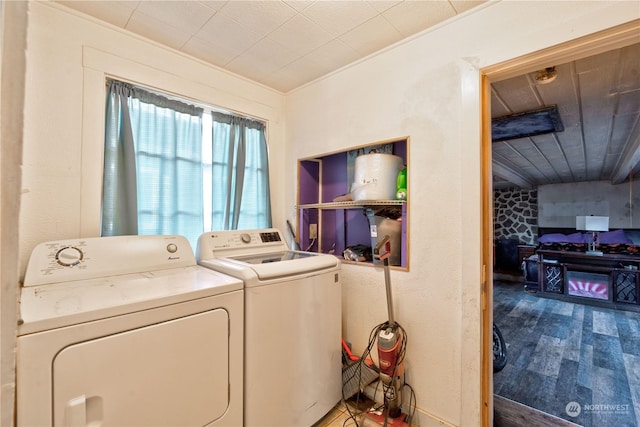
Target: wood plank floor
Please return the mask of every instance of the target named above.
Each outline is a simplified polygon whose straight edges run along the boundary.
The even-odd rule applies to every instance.
[[[494,320],[504,336],[509,353],[507,366],[499,373],[494,374],[494,394],[586,427],[617,426],[640,427],[640,313],[608,309],[544,298],[525,292],[521,283],[494,281]]]
[[[498,395],[494,395],[494,427],[580,427],[579,425],[546,413]]]

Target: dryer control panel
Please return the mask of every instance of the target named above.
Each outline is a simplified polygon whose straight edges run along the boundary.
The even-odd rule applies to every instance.
[[[39,244],[32,252],[27,268],[23,286],[34,286],[124,274],[138,273],[156,270],[196,265],[194,253],[187,239],[182,236],[124,236],[102,237],[60,241],[52,241]]]

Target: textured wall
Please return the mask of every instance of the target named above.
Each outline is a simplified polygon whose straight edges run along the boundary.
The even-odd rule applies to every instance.
[[[538,187],[539,212],[538,219],[540,227],[554,227],[575,228],[575,216],[588,215],[609,216],[609,229],[635,229],[640,228],[640,181],[635,181],[614,185],[607,181],[600,181],[553,184]]]
[[[518,239],[521,244],[537,244],[538,224],[538,203],[537,190],[505,189],[494,191],[494,239],[511,238]]]
[[[18,199],[21,191],[21,178],[24,95],[26,77],[24,53],[27,45],[26,30],[28,19],[28,4],[24,2],[1,2],[0,7],[0,40],[3,44],[0,48],[0,94],[2,114],[0,118],[0,198],[1,202],[0,217],[0,251],[2,255],[0,263],[0,300],[2,304],[0,311],[0,426],[12,426],[14,417],[16,322],[18,315],[18,272],[19,262],[17,248],[20,244],[18,231],[20,206]]]

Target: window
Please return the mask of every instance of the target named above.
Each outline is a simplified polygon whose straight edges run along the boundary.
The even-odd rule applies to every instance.
[[[111,79],[108,83],[106,114],[102,222],[102,236],[133,234],[184,234],[195,248],[199,234],[211,230],[262,228],[271,227],[267,148],[263,123],[258,121],[195,106],[179,100],[172,99]]]

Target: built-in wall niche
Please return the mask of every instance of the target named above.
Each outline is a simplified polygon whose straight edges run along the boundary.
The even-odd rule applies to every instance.
[[[375,153],[391,154],[400,157],[403,165],[409,170],[409,137],[402,137],[397,139],[381,141],[361,146],[351,147],[343,151],[323,154],[298,160],[297,231],[296,236],[300,249],[315,252],[334,254],[344,262],[372,266],[380,263],[373,258],[372,249],[377,241],[386,235],[390,235],[392,248],[389,260],[392,268],[409,270],[409,250],[408,227],[410,194],[408,178],[407,185],[406,200],[399,200],[394,198],[369,200],[348,200],[353,197],[352,190],[355,174],[355,159],[360,155]],[[349,249],[353,255],[363,246],[371,248],[371,252],[356,261],[344,258],[345,249]],[[396,175],[385,179],[392,179],[396,183]]]

